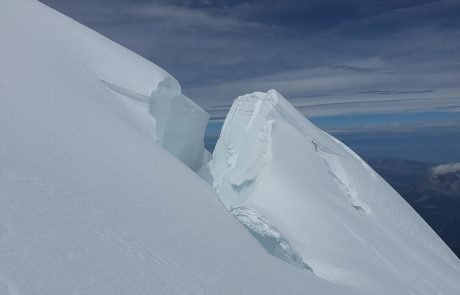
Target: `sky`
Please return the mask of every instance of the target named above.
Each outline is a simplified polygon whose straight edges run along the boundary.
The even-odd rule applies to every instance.
[[[407,153],[413,160],[448,161],[460,161],[458,129],[460,118],[460,0],[436,1],[410,0],[352,0],[348,1],[328,0],[257,0],[253,1],[231,0],[78,0],[40,0],[46,4],[84,24],[152,61],[165,69],[180,81],[184,93],[209,112],[216,130],[228,111],[233,100],[239,95],[255,91],[278,90],[302,112],[321,127],[339,137],[345,134],[349,144],[349,136],[382,135],[382,141],[373,144],[382,147],[396,141],[387,137],[391,134],[404,138],[418,137],[411,142],[420,142],[418,157]],[[422,150],[430,145],[435,147],[435,151]],[[435,159],[434,154],[443,155],[442,159]],[[396,156],[402,148],[394,147]],[[414,145],[404,144],[409,151]],[[443,133],[444,139],[436,138]]]

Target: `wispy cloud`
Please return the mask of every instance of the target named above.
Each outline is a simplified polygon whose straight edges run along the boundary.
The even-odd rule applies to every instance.
[[[390,1],[355,0],[345,1],[257,0],[253,1],[207,0],[148,1],[140,0],[80,0],[42,0],[162,66],[180,81],[186,94],[211,112],[212,116],[217,119],[225,115],[233,99],[243,93],[274,88],[281,92],[306,114],[312,116],[359,113],[383,112],[460,111],[460,18],[460,3],[456,1],[432,1],[428,0]]]
[[[407,65],[391,64],[383,62],[380,58],[351,62],[364,66],[356,70],[356,66],[333,66],[317,67],[299,71],[291,71],[252,79],[190,89],[191,96],[199,98],[198,102],[202,104],[211,114],[215,118],[219,118],[225,114],[229,108],[231,99],[239,94],[260,90],[275,88],[285,95],[300,110],[309,116],[318,116],[360,113],[409,112],[444,111],[460,111],[460,86],[455,82],[460,80],[460,72],[454,68],[435,67],[417,64]]]
[[[250,29],[264,28],[268,26],[258,22],[241,20],[223,15],[214,15],[202,10],[194,9],[172,5],[167,5],[149,2],[151,3],[148,3],[126,7],[125,13],[131,17],[137,19],[137,21],[142,20],[147,21],[152,20],[170,23],[182,28],[188,28],[192,27],[216,31],[238,31]]]
[[[450,120],[446,121],[431,121],[404,123],[385,123],[377,124],[355,125],[339,127],[339,126],[323,128],[328,132],[335,135],[340,134],[358,134],[362,133],[371,134],[376,137],[381,133],[439,133],[439,132],[460,134],[460,121]]]

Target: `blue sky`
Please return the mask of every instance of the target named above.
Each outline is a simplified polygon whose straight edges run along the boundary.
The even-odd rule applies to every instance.
[[[460,0],[436,1],[410,0],[352,0],[348,1],[328,0],[258,0],[254,1],[206,0],[149,1],[145,0],[40,0],[46,4],[90,27],[163,67],[179,80],[185,93],[209,112],[215,122],[223,119],[234,98],[245,93],[276,88],[302,112],[322,127],[332,131],[357,131],[356,126],[366,127],[366,132],[395,132],[401,129],[418,134],[443,130],[445,138],[460,141],[453,127],[460,119]],[[453,161],[457,153],[449,152]]]
[[[400,120],[399,114],[392,114],[387,118],[383,115],[370,114],[361,116],[350,115],[343,117],[324,117],[312,118],[313,122],[343,142],[365,159],[392,158],[416,161],[435,164],[454,162],[460,162],[460,120],[444,120],[443,114],[415,114]],[[206,148],[212,151],[219,135],[223,123],[218,121],[209,123],[205,143]]]

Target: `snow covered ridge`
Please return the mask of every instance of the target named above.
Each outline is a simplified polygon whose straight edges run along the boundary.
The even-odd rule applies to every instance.
[[[347,147],[312,124],[276,91],[271,90],[266,93],[259,92],[237,97],[226,119],[211,162],[199,172],[213,187],[228,210],[243,223],[269,253],[287,262],[308,270],[321,279],[346,286],[352,286],[369,294],[456,294],[460,292],[460,263],[454,254],[405,201],[379,176],[369,166]]]
[[[87,88],[78,90],[82,100],[90,98],[85,92],[98,95],[107,99],[116,100],[138,114],[139,119],[150,123],[139,123],[142,128],[152,129],[147,131],[167,150],[191,168],[195,170],[201,167],[204,148],[203,138],[209,115],[198,106],[182,94],[180,85],[173,77],[161,68],[123,47],[38,3],[29,0],[2,0],[1,5],[1,35],[0,53],[11,58],[2,60],[1,68],[4,74],[9,68],[19,72],[8,78],[13,79],[20,75],[19,71],[32,71],[28,73],[21,73],[35,83],[44,93],[46,84],[39,79],[47,80],[54,79],[52,82],[62,87],[69,86],[69,93],[76,87]],[[45,69],[47,76],[38,78]],[[36,85],[26,85],[31,88]],[[41,12],[36,15],[36,10]],[[41,71],[37,73],[33,69]],[[103,99],[98,103],[104,103]]]
[[[227,120],[212,161],[200,173],[208,179],[219,195],[192,170],[210,159],[202,147],[202,136],[208,115],[182,94],[178,82],[161,68],[34,0],[1,0],[0,9],[0,294],[275,294],[459,294],[459,262],[446,246],[389,186],[349,149],[311,124],[275,91],[244,96],[237,99]],[[221,205],[219,197],[238,222]]]
[[[267,254],[237,221],[226,212],[214,191],[192,171],[158,144],[162,137],[158,125],[164,125],[164,142],[174,142],[190,164],[199,161],[188,157],[201,148],[201,136],[204,117],[199,109],[181,95],[175,80],[159,67],[34,0],[0,0],[0,294],[47,294],[51,295],[74,294],[114,295],[183,294],[305,294],[305,292],[343,294],[343,288],[318,281],[312,276]],[[187,119],[195,127],[191,143],[183,133]],[[162,121],[154,113],[160,109],[170,115]],[[345,294],[355,294],[347,288]],[[186,112],[186,118],[178,118]]]

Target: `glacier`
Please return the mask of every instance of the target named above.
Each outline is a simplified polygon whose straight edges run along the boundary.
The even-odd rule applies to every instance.
[[[237,98],[226,120],[219,142],[212,156],[203,147],[203,136],[209,115],[182,93],[180,83],[163,69],[35,0],[1,0],[0,5],[0,183],[0,294],[229,294],[459,294],[459,261],[412,209],[370,168],[349,149],[310,123],[275,91],[255,93]]]
[[[356,154],[336,139],[316,127],[299,112],[280,94],[273,89],[266,93],[258,92],[238,97],[234,102],[225,121],[211,160],[199,173],[213,186],[226,208],[255,235],[269,253],[289,263],[303,266],[316,276],[326,281],[355,287],[371,294],[458,294],[460,290],[460,264],[455,255],[434,232],[400,196]]]
[[[207,114],[181,95],[177,81],[159,67],[35,0],[1,0],[0,8],[0,295],[27,294],[98,294],[302,294],[307,290],[312,292],[341,291],[340,286],[330,286],[266,254],[248,232],[228,214],[211,188],[186,165],[201,167],[202,130]],[[169,117],[160,118],[156,111],[162,109]],[[193,132],[184,137],[184,129]],[[188,142],[189,135],[198,137]],[[174,151],[167,148],[174,142]]]

